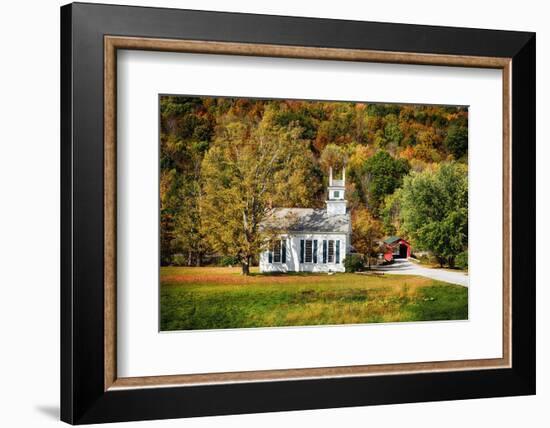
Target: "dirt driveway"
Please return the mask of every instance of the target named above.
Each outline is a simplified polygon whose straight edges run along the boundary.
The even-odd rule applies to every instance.
[[[442,269],[424,267],[418,264],[405,259],[396,259],[394,263],[390,265],[377,267],[376,269],[385,273],[392,274],[415,275],[422,276],[441,281],[468,287],[468,276],[466,273],[459,271],[453,271]]]

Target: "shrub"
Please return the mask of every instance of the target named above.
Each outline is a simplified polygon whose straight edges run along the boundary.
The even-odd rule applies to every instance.
[[[239,262],[237,258],[233,256],[222,256],[219,260],[218,262],[219,266],[227,267],[228,266],[234,266],[239,264]]]
[[[351,272],[351,273],[355,272],[360,271],[364,268],[364,261],[362,255],[356,254],[349,254],[343,261],[343,262],[346,272]]]
[[[455,263],[456,267],[463,269],[467,269],[468,267],[468,251],[465,251],[460,253],[456,256]]]
[[[175,266],[183,266],[187,264],[187,258],[182,254],[174,254],[172,257],[172,265]]]
[[[417,257],[416,257],[420,262],[422,264],[429,264],[430,262],[430,258],[427,254],[423,254]]]

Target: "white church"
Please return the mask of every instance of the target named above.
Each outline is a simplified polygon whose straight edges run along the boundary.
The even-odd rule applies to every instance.
[[[342,170],[341,180],[333,179],[332,168],[329,173],[329,184],[325,209],[306,208],[274,208],[267,221],[264,222],[263,227],[276,229],[281,231],[280,237],[269,251],[264,251],[260,256],[259,264],[261,272],[345,272],[343,260],[350,251],[351,245],[351,220],[345,197],[345,169]]]

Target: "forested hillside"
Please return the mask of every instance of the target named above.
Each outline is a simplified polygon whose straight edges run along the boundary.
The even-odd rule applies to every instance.
[[[163,96],[160,102],[161,132],[160,153],[161,261],[164,265],[199,265],[209,261],[215,255],[249,265],[266,240],[257,227],[270,208],[278,206],[324,207],[328,166],[339,169],[346,164],[348,205],[359,226],[353,233],[358,243],[365,234],[381,238],[385,235],[400,234],[412,241],[416,248],[428,250],[442,263],[454,265],[455,258],[467,250],[467,193],[468,111],[463,107],[251,99]],[[376,253],[376,248],[365,248],[363,254]]]

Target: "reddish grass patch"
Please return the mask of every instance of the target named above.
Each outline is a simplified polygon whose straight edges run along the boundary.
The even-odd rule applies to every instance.
[[[292,275],[253,275],[247,276],[235,274],[188,274],[184,275],[162,275],[162,283],[194,283],[229,284],[263,284],[286,283],[295,283],[298,279],[301,283],[316,282],[321,278],[325,279],[326,275],[307,275],[302,276]]]

